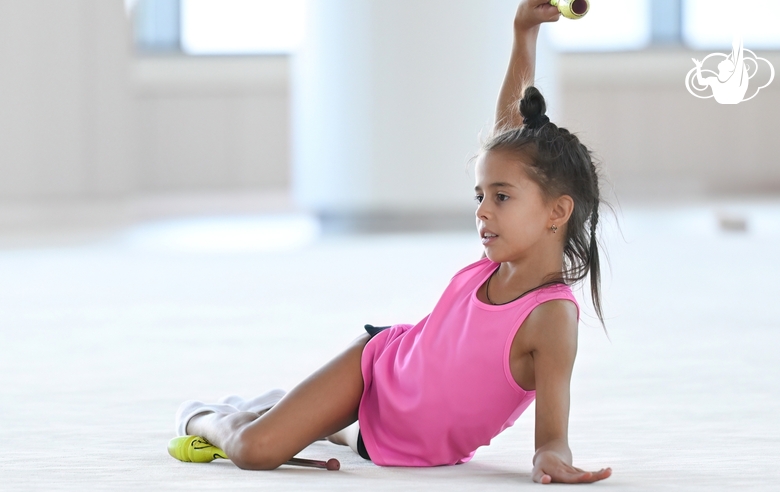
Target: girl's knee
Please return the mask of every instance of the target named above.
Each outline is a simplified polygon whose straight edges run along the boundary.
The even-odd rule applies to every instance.
[[[228,456],[239,468],[247,470],[271,470],[277,468],[285,462],[286,458],[277,452],[278,446],[268,437],[266,433],[258,432],[257,429],[244,429],[239,431],[230,439]]]

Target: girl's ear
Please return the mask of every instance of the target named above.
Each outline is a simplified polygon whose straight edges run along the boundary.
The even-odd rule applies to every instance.
[[[550,217],[551,224],[559,225],[559,227],[568,222],[569,219],[574,209],[574,200],[568,195],[561,195],[552,203],[552,207]]]

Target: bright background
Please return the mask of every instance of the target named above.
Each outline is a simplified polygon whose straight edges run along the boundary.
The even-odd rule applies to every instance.
[[[756,0],[742,6],[728,0],[637,0],[629,2],[621,0],[597,0],[591,4],[591,13],[595,11],[598,15],[589,15],[572,25],[558,24],[550,26],[550,38],[557,49],[568,51],[610,51],[643,49],[658,41],[657,37],[673,31],[680,42],[692,48],[724,48],[732,45],[728,26],[739,26],[743,31],[745,44],[758,49],[780,49],[780,31],[777,27],[778,16],[772,0]],[[306,2],[302,0],[277,1],[273,0],[180,0],[179,12],[181,48],[184,53],[197,55],[281,53],[292,52],[298,47],[303,36]],[[155,21],[144,17],[143,21],[147,26]],[[176,29],[175,24],[160,28]],[[136,30],[143,30],[144,26],[136,26]],[[128,5],[138,3],[127,1]]]
[[[511,22],[517,0],[136,0],[0,0],[0,348],[0,414],[7,451],[0,458],[0,482],[10,489],[149,490],[211,486],[233,490],[432,489],[463,490],[528,488],[533,436],[533,408],[467,466],[432,470],[380,469],[324,442],[306,451],[310,457],[337,456],[347,472],[331,475],[309,470],[248,475],[227,463],[192,468],[170,460],[165,451],[176,406],[187,397],[211,400],[232,392],[248,397],[275,386],[289,389],[357,335],[365,324],[415,323],[428,313],[454,272],[479,258],[482,250],[474,229],[473,156],[492,121],[512,42]],[[602,486],[625,490],[775,490],[780,459],[777,268],[774,260],[780,239],[780,161],[775,136],[780,125],[780,82],[776,80],[749,102],[728,106],[690,96],[683,81],[694,62],[713,52],[729,53],[733,36],[741,30],[745,46],[780,69],[780,11],[769,1],[595,0],[586,18],[541,27],[536,78],[554,122],[575,132],[602,164],[604,196],[617,211],[601,213],[607,338],[596,323],[587,290],[574,289],[584,310],[573,387],[570,440],[579,466],[615,466],[615,479]]]

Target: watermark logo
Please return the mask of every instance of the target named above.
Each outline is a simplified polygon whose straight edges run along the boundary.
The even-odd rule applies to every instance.
[[[685,81],[686,87],[691,94],[698,98],[706,99],[712,97],[720,104],[737,104],[751,99],[756,96],[761,89],[769,85],[774,77],[774,67],[767,59],[756,56],[751,50],[744,48],[741,36],[737,35],[733,38],[732,51],[729,55],[718,53],[712,53],[700,61],[692,59],[696,66],[687,73]],[[747,97],[750,81],[759,71],[759,69],[766,70],[760,62],[764,62],[770,73],[769,79],[763,86],[751,88],[751,94]],[[718,72],[703,68],[709,58],[720,60],[717,64]]]

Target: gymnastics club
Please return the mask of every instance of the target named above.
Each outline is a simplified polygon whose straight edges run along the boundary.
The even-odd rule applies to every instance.
[[[305,467],[318,468],[336,471],[340,469],[340,463],[336,458],[332,458],[327,461],[312,460],[300,458],[292,458],[284,464]]]
[[[589,0],[550,0],[550,4],[557,7],[560,13],[565,17],[572,19],[578,19],[584,16],[589,10]]]

